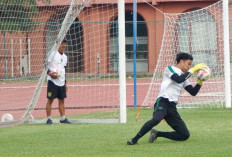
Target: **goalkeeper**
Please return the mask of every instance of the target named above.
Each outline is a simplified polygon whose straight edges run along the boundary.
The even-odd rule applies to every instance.
[[[145,123],[135,137],[128,141],[127,142],[128,145],[132,145],[137,144],[138,140],[151,130],[149,141],[152,144],[158,137],[162,137],[167,138],[172,140],[181,141],[187,140],[191,136],[186,125],[182,119],[177,111],[177,107],[176,107],[180,93],[183,88],[187,91],[194,97],[199,91],[203,82],[197,79],[197,83],[194,88],[188,79],[190,76],[199,70],[203,69],[207,66],[202,63],[195,66],[191,68],[191,63],[192,65],[193,58],[190,54],[186,53],[179,53],[176,57],[177,64],[174,66],[170,66],[166,67],[163,74],[163,78],[159,95],[154,106],[153,118]],[[159,124],[162,119],[165,119],[167,123],[174,131],[170,132],[161,132],[151,128]]]

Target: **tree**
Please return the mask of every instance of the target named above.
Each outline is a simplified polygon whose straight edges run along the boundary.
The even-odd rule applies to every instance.
[[[19,32],[26,33],[26,40],[28,36],[28,33],[32,32],[39,24],[34,20],[39,17],[39,11],[36,0],[0,0],[0,30],[3,36],[4,44],[4,62],[5,76],[7,79],[7,67],[6,46],[6,33],[10,33]],[[50,0],[42,0],[43,2],[50,3]]]

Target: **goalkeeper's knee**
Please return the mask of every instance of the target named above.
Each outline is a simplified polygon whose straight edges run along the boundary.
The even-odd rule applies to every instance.
[[[184,141],[188,139],[189,139],[190,135],[190,133],[188,132],[184,133],[186,134],[181,134],[181,136],[179,140],[180,141]]]

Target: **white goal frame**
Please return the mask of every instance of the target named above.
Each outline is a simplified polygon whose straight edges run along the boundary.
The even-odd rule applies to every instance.
[[[227,0],[223,0],[223,21],[224,39],[224,66],[225,90],[225,103],[226,103],[225,107],[227,108],[231,108],[231,84],[230,79],[231,81],[230,68],[230,53],[229,36],[229,8],[228,10],[229,5],[229,1]]]
[[[209,95],[214,97],[214,93],[221,97],[218,105],[212,106],[209,105],[210,102],[203,102],[202,101],[202,106],[207,107],[216,107],[231,108],[231,78],[230,51],[230,42],[229,35],[230,37],[229,26],[229,1],[227,0],[221,0],[217,2],[214,2],[216,3],[211,5],[215,6],[220,3],[220,10],[221,8],[220,14],[221,18],[220,16],[221,30],[222,30],[220,34],[221,36],[220,38],[222,42],[220,43],[224,45],[221,48],[221,54],[223,55],[222,59],[223,59],[222,63],[223,70],[221,74],[224,75],[221,81],[224,86],[219,88],[223,89],[222,93],[216,92],[212,93],[212,95]],[[146,107],[147,106],[151,106],[151,100],[155,100],[155,96],[150,93],[154,93],[152,90],[154,89],[153,85],[154,83],[157,72],[157,67],[156,67],[153,74],[152,83],[147,92],[147,94],[143,103],[142,106]],[[146,3],[158,11],[162,14],[164,14],[165,17],[170,18],[170,22],[175,15],[187,14],[191,12],[181,13],[165,13],[160,10],[152,5],[148,3]],[[161,62],[162,62],[162,57],[164,57],[160,54],[163,52],[160,52],[158,62],[156,66]],[[184,108],[188,106],[188,105],[187,101],[182,104],[181,104]],[[166,28],[164,28],[164,32],[162,44],[164,44],[164,40],[165,32]],[[210,5],[210,6],[203,8],[202,9],[206,9],[210,7],[212,6]],[[198,102],[193,102],[193,104],[190,100],[191,105],[196,103]],[[201,92],[196,96],[201,96]],[[190,96],[182,94],[181,96]],[[201,105],[200,104],[196,104],[197,107]],[[196,11],[200,11],[202,10],[200,9],[198,10],[193,10]],[[163,47],[161,47],[161,51],[163,51]],[[210,83],[209,81],[205,83]],[[156,93],[157,95],[157,91],[155,89]],[[187,98],[188,97],[184,98],[186,100]],[[161,71],[159,71],[160,75]],[[146,2],[145,0],[143,1]]]
[[[66,39],[66,35],[69,35],[69,30],[77,18],[81,18],[87,17],[86,20],[83,20],[83,23],[86,22],[85,25],[92,26],[90,23],[94,23],[94,26],[98,26],[100,29],[104,29],[105,32],[110,32],[111,27],[99,27],[98,23],[100,24],[109,21],[109,24],[111,24],[111,16],[113,18],[117,17],[117,30],[112,33],[119,35],[114,39],[115,52],[117,52],[119,56],[118,57],[117,71],[102,72],[102,77],[96,74],[91,65],[86,73],[84,72],[78,75],[73,72],[67,72],[67,77],[69,79],[69,76],[75,76],[75,80],[70,77],[71,83],[66,86],[76,88],[82,85],[77,85],[78,77],[83,78],[92,83],[96,80],[93,79],[102,79],[104,83],[100,84],[96,87],[98,88],[98,91],[101,91],[102,88],[97,87],[117,86],[116,90],[114,90],[114,87],[109,88],[112,93],[109,92],[105,92],[107,96],[106,102],[103,103],[102,100],[106,98],[103,97],[99,99],[97,96],[96,110],[93,113],[99,113],[103,115],[92,117],[94,119],[89,119],[88,115],[84,117],[88,117],[85,120],[82,115],[80,117],[84,119],[68,118],[73,123],[127,123],[127,115],[126,115],[125,0],[109,1],[109,6],[108,3],[99,4],[99,6],[107,7],[110,6],[109,9],[107,10],[110,16],[104,19],[102,15],[97,13],[95,16],[98,16],[99,22],[95,24],[96,21],[91,21],[92,19],[88,19],[88,15],[85,16],[85,11],[88,12],[88,7],[91,9],[91,2],[96,3],[92,0],[71,0],[69,5],[69,2],[61,3],[62,6],[64,4],[64,10],[55,13],[48,9],[51,5],[45,4],[44,15],[48,12],[51,11],[51,17],[48,14],[46,18],[39,16],[34,18],[32,21],[37,18],[39,24],[40,21],[44,27],[38,27],[38,29],[46,30],[47,25],[43,24],[48,22],[50,25],[49,20],[53,19],[53,13],[59,16],[62,14],[62,17],[59,17],[60,19],[55,19],[55,20],[61,20],[59,22],[56,21],[58,24],[57,30],[50,34],[53,38],[47,39],[46,33],[38,37],[43,38],[44,47],[43,56],[37,59],[42,62],[36,75],[33,86],[30,86],[30,93],[26,95],[29,97],[26,99],[28,102],[22,103],[25,106],[19,108],[16,105],[12,108],[6,104],[1,111],[2,113],[10,111],[14,115],[14,120],[8,122],[5,121],[0,122],[0,128],[14,126],[26,123],[26,124],[43,123],[46,123],[46,116],[40,117],[44,119],[37,119],[37,116],[34,115],[39,114],[35,112],[32,112],[37,110],[44,110],[44,107],[36,107],[36,105],[43,105],[41,102],[40,104],[38,102],[41,95],[43,94],[45,90],[41,90],[47,86],[45,85],[48,67],[47,57],[53,58],[56,55],[50,56],[49,52],[57,51],[63,40]],[[31,73],[31,76],[29,74],[22,77],[21,62],[18,63],[20,64],[20,75],[13,78],[14,71],[11,71],[12,80],[18,77],[25,82],[27,78],[34,77]],[[19,90],[27,87],[16,87],[17,85],[13,84],[13,87],[8,87],[6,83],[1,89],[17,89],[20,94],[25,94]],[[34,48],[30,44],[34,42],[31,38],[28,39],[28,51],[29,55],[34,55],[29,51]],[[95,46],[94,43],[92,45],[91,40],[86,40],[85,42],[90,42],[93,47],[97,47],[95,51],[100,51],[101,49],[98,49],[99,42]],[[79,92],[87,97],[97,90],[91,90],[91,92],[83,93]],[[106,57],[104,56],[106,54],[105,51],[102,51],[105,60],[110,60],[110,55]],[[11,39],[11,53],[13,57],[13,39]],[[5,96],[8,102],[9,98],[7,96],[14,92],[8,92],[7,90]],[[99,37],[100,42],[101,31],[97,30],[98,31],[95,36]],[[30,69],[31,66],[31,56],[29,56],[29,71],[33,71]],[[37,8],[41,6],[35,3],[29,5]],[[20,44],[20,56],[19,59],[21,59],[22,43]],[[11,57],[12,70],[15,60]],[[83,103],[79,101],[86,110],[89,108],[85,106],[85,102]],[[68,109],[79,109],[77,106],[72,107],[67,107]],[[101,64],[104,70],[105,70],[108,65]],[[23,30],[18,30],[13,33],[22,33]],[[59,123],[58,118],[54,119],[54,123]],[[100,55],[96,52],[100,63]],[[109,81],[114,81],[118,83],[108,83]],[[87,33],[86,38],[91,39],[88,35],[88,30]],[[20,4],[22,7],[29,4]],[[9,80],[6,72],[6,81]],[[88,28],[95,31],[94,27]],[[91,60],[90,64],[93,63],[95,59]],[[111,95],[114,91],[116,91],[114,96]],[[93,9],[100,9],[94,6]],[[71,84],[74,82],[76,83],[75,86]],[[110,115],[104,115],[105,113],[108,114],[108,110]],[[37,32],[32,28],[32,32]],[[112,102],[112,106],[109,107],[105,105],[111,105]],[[79,99],[69,99],[70,100],[79,100]],[[41,22],[40,19],[44,18],[43,21]],[[91,78],[92,76],[89,77],[89,75],[93,75],[93,78]],[[95,107],[90,107],[90,110]],[[13,10],[17,11],[17,8]],[[36,13],[40,12],[36,10]],[[91,87],[95,87],[95,84]],[[89,81],[90,77],[92,80]],[[79,112],[81,115],[82,111]],[[67,55],[70,54],[67,52]],[[105,82],[108,81],[105,85]],[[110,47],[108,47],[110,51]],[[89,52],[86,50],[85,52]],[[66,113],[66,117],[68,114]],[[101,13],[104,14],[104,12]],[[54,27],[49,28],[50,29]],[[6,28],[8,30],[9,28]],[[111,51],[109,53],[112,53]],[[5,65],[7,67],[7,64]],[[87,74],[88,76],[85,76]],[[76,103],[73,103],[75,105]]]
[[[125,56],[125,0],[118,0],[118,43],[119,49],[118,47],[119,53],[119,99],[119,110],[120,114],[119,115],[119,119],[70,119],[70,122],[75,123],[125,123],[127,122],[126,105],[126,66],[125,61],[126,63]],[[40,120],[34,119],[32,115],[31,116],[32,118],[24,122],[27,124],[42,123],[46,123],[46,120]],[[59,123],[59,120],[53,120],[54,123]],[[72,0],[74,1],[76,0]]]

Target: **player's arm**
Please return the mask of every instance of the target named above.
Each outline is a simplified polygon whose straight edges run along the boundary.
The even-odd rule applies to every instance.
[[[67,80],[66,77],[67,79],[66,68],[67,70],[66,66],[64,66],[65,70],[65,85],[67,84]]]
[[[190,93],[192,96],[196,96],[199,91],[201,87],[201,84],[197,83],[194,88],[192,85],[190,85],[186,86],[185,88],[186,92],[187,90],[189,94]]]
[[[66,92],[67,90],[67,63],[68,59],[66,55],[64,56],[66,56],[65,59],[64,65],[65,75],[65,82]]]
[[[181,75],[178,75],[178,74],[174,72],[172,76],[171,75],[171,79],[178,83],[181,83],[188,79],[189,77],[197,71],[205,68],[206,66],[207,65],[203,63],[199,63],[201,64],[198,64],[193,67],[188,71]]]
[[[47,71],[47,75],[48,75],[54,79],[57,79],[58,77],[57,73],[52,71],[53,70],[48,69]]]
[[[187,72],[181,75],[176,74],[178,73],[173,73],[173,75],[171,77],[172,80],[178,83],[181,83],[187,80],[191,75],[191,73],[189,72]]]
[[[189,72],[184,73],[180,75],[179,75],[173,70],[172,66],[167,66],[169,67],[166,67],[164,71],[164,75],[171,79],[172,80],[178,83],[181,83],[188,79],[191,75],[191,73]]]
[[[55,56],[54,55],[55,51],[51,52],[49,52],[47,58],[47,65],[45,66],[48,66],[49,68],[49,66],[51,63],[53,58],[51,58]],[[52,70],[48,68],[47,73],[47,76],[48,74],[51,78],[55,79],[59,78],[58,77],[57,73],[52,71]]]
[[[65,85],[66,93],[68,91],[67,80],[67,76],[66,69],[67,69],[65,65],[64,69],[65,67]]]

